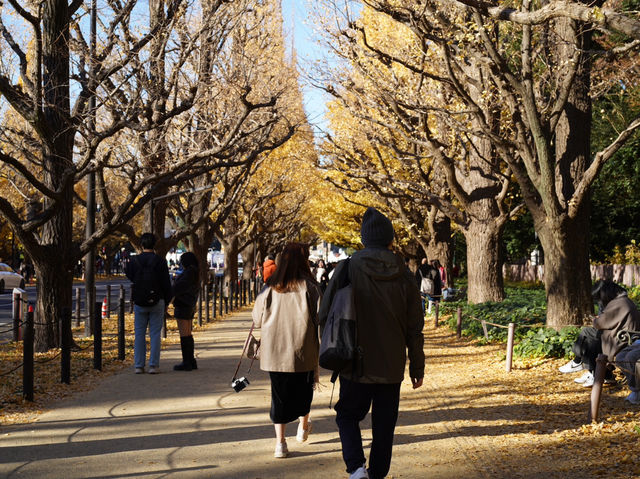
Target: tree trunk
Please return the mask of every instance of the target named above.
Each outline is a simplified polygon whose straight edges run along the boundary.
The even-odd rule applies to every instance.
[[[469,303],[474,304],[490,301],[498,302],[504,300],[504,287],[502,271],[502,260],[499,245],[502,235],[503,224],[494,220],[484,221],[475,220],[464,230],[467,246],[468,290],[467,294]]]
[[[221,241],[224,249],[224,262],[225,266],[224,271],[224,286],[227,288],[230,296],[233,292],[238,278],[238,237],[234,235]]]
[[[588,229],[588,215],[584,214],[577,221],[558,223],[552,222],[548,227],[540,229],[538,233],[544,252],[544,278],[547,301],[547,325],[556,329],[569,325],[582,325],[593,312],[593,301],[590,295],[591,283],[589,264],[589,236],[583,232]]]
[[[44,181],[49,188],[60,192],[54,206],[53,199],[45,198],[44,205],[45,209],[55,206],[55,213],[50,220],[43,225],[38,251],[30,252],[38,275],[38,289],[36,309],[35,350],[41,352],[60,345],[60,321],[64,310],[72,307],[72,294],[73,269],[77,257],[73,249],[72,227],[73,197],[73,177],[67,178],[68,173],[73,170],[72,153],[75,131],[70,123],[69,64],[69,16],[67,0],[50,0],[43,3],[43,53],[42,57],[43,105],[44,117],[53,130],[52,136],[42,149]]]

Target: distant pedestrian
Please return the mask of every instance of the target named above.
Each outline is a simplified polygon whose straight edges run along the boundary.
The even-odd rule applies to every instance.
[[[422,299],[422,305],[423,313],[431,313],[432,305],[434,302],[439,301],[442,294],[442,285],[439,270],[427,261],[429,260],[426,257],[422,259],[421,263],[416,272],[415,276]],[[428,308],[424,307],[428,301]]]
[[[275,426],[276,442],[274,457],[279,458],[287,457],[288,451],[285,435],[286,424],[299,418],[296,440],[300,442],[306,441],[311,430],[309,417],[314,387],[317,378],[319,341],[318,334],[318,311],[321,295],[319,286],[313,277],[308,261],[308,246],[298,243],[289,243],[285,247],[275,272],[267,280],[266,287],[257,297],[252,313],[254,326],[261,329],[260,358],[260,369],[269,372],[271,384],[271,404],[270,417]]]
[[[179,329],[182,358],[182,362],[174,366],[173,370],[184,371],[190,371],[197,368],[197,364],[194,353],[194,340],[192,334],[192,326],[199,290],[199,267],[197,258],[193,252],[186,252],[181,255],[179,262],[179,272],[174,281],[173,286],[173,295],[174,315]]]
[[[159,365],[161,342],[161,331],[164,323],[165,311],[172,297],[172,288],[166,261],[154,252],[156,237],[151,233],[144,233],[141,237],[142,253],[133,257],[127,265],[126,274],[127,278],[132,281],[132,299],[134,303],[134,364],[136,374],[144,373],[146,354],[146,332],[149,327],[150,344],[149,373],[154,374],[159,373]]]
[[[274,260],[274,256],[272,254],[268,254],[266,259],[263,264],[263,280],[265,283],[272,274],[273,274],[276,269],[276,264]]]
[[[400,256],[391,251],[394,238],[394,231],[391,221],[374,208],[368,208],[362,220],[361,237],[364,249],[355,253],[348,263],[348,275],[352,288],[355,307],[357,344],[359,355],[351,366],[340,372],[340,394],[335,409],[337,413],[336,420],[342,445],[342,455],[351,479],[380,479],[386,476],[390,468],[394,432],[399,410],[400,387],[404,377],[407,352],[409,359],[409,373],[414,390],[422,386],[424,373],[423,333],[424,317],[420,309],[420,296],[413,276]],[[325,323],[346,262],[340,262],[323,298],[319,316],[321,325]],[[363,448],[360,423],[372,408],[372,440],[368,470]]]

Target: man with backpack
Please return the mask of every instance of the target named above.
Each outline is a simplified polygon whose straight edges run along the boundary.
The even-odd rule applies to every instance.
[[[172,298],[172,289],[167,262],[153,251],[157,238],[151,233],[144,233],[141,237],[142,253],[131,257],[125,272],[127,277],[132,283],[132,299],[134,303],[134,365],[136,374],[144,373],[146,354],[146,332],[148,326],[150,339],[149,375],[159,373],[159,364],[161,344],[161,332],[164,322],[166,308]]]
[[[420,305],[420,296],[414,279],[401,257],[390,250],[395,235],[391,221],[374,208],[368,208],[363,217],[361,228],[361,239],[365,248],[355,253],[350,260],[339,263],[324,295],[319,314],[320,326],[324,327],[337,290],[342,287],[341,280],[347,275],[351,284],[355,313],[355,356],[351,364],[340,371],[340,387],[339,400],[335,406],[344,462],[351,479],[380,479],[386,476],[390,468],[394,430],[398,416],[400,389],[404,376],[407,353],[409,358],[409,373],[414,390],[422,385],[424,373],[423,329],[424,319]],[[373,438],[367,470],[359,424],[372,408],[372,432]],[[341,271],[346,267],[349,275]]]

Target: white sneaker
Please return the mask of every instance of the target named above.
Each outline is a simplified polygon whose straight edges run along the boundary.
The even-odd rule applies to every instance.
[[[297,432],[296,440],[299,442],[306,442],[312,430],[312,425],[311,421],[308,421],[306,430],[302,428],[302,423],[299,424]]]
[[[571,360],[571,361],[564,365],[558,368],[561,373],[571,373],[580,371],[586,369],[582,362],[578,363],[574,361],[576,360]]]
[[[349,479],[369,479],[368,471],[367,470],[365,466],[363,464],[363,466],[359,468],[354,472],[350,474]]]
[[[282,442],[284,443],[277,443],[275,448],[274,457],[277,458],[286,458],[288,455],[288,450],[286,442]]]
[[[589,371],[587,371],[581,376],[580,377],[575,379],[574,381],[579,384],[583,385],[584,387],[588,387],[592,386],[594,382],[594,378],[593,374]]]
[[[640,392],[638,391],[631,391],[631,393],[624,400],[634,405],[639,405],[640,403]]]
[[[159,374],[159,372],[160,372],[158,367],[150,366],[148,372],[150,374]]]

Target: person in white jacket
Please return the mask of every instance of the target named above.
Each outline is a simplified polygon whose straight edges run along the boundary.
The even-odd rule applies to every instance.
[[[322,293],[310,269],[308,246],[300,243],[290,243],[285,246],[275,272],[268,279],[264,290],[258,296],[252,312],[254,326],[261,329],[260,358],[260,369],[269,372],[271,384],[271,405],[270,416],[275,428],[276,437],[275,458],[287,458],[288,450],[285,435],[286,424],[299,418],[297,437],[298,442],[306,441],[311,430],[309,417],[314,387],[318,372],[318,353],[319,349],[318,326],[318,311]]]

